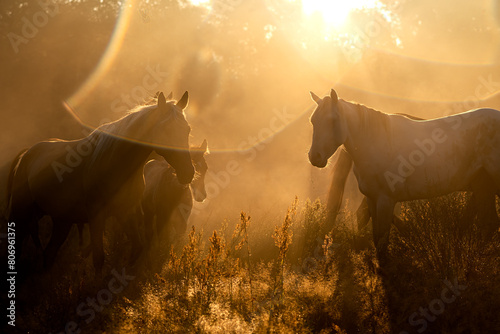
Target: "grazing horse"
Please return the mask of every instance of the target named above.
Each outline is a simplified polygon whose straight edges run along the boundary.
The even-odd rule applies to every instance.
[[[311,92],[311,96],[318,105],[311,117],[313,128],[313,136],[309,156],[311,164],[320,168],[325,167],[329,159],[342,143],[353,160],[353,168],[360,190],[366,197],[373,224],[373,237],[379,255],[385,254],[388,244],[388,240],[394,207],[397,202],[435,197],[457,191],[472,191],[478,208],[479,220],[489,222],[488,229],[497,229],[498,219],[495,206],[495,194],[500,193],[500,111],[487,108],[473,110],[459,114],[430,120],[419,121],[400,115],[385,114],[362,105],[339,100],[333,88],[328,96],[320,98]]]
[[[128,194],[122,191],[134,183],[141,184],[143,167],[149,155],[154,151],[165,158],[173,167],[180,182],[185,184],[190,183],[194,175],[188,144],[190,128],[184,116],[183,111],[189,101],[187,91],[178,102],[172,101],[167,102],[163,94],[158,95],[157,104],[138,107],[119,120],[101,126],[86,137],[78,140],[66,141],[62,140],[40,142],[28,149],[20,158],[11,174],[9,193],[10,203],[9,221],[16,222],[18,242],[21,246],[23,241],[30,233],[30,229],[43,215],[49,215],[53,222],[53,230],[51,238],[44,252],[44,266],[51,266],[60,247],[65,240],[73,223],[80,224],[89,223],[94,266],[99,274],[104,262],[103,239],[104,222],[111,214],[110,209],[127,211],[131,202],[140,204],[140,198],[127,198]]]
[[[146,238],[151,244],[153,236],[153,225],[156,216],[156,226],[158,238],[171,219],[175,210],[178,210],[180,219],[175,222],[173,227],[177,235],[181,235],[185,232],[187,225],[187,221],[191,212],[193,203],[193,197],[198,202],[204,202],[206,195],[204,180],[208,168],[204,156],[207,151],[207,143],[205,139],[199,147],[192,147],[190,151],[193,163],[196,173],[190,187],[177,181],[174,169],[166,162],[162,159],[157,159],[151,160],[145,165],[144,170],[145,189],[142,199],[142,208],[144,216],[145,232]]]

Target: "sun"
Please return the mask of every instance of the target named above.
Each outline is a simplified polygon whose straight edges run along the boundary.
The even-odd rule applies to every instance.
[[[210,1],[211,0],[189,0],[190,3],[194,6],[204,6],[202,5],[206,6],[209,5]]]
[[[309,16],[315,13],[319,13],[325,23],[333,27],[338,27],[343,25],[351,12],[360,9],[367,9],[379,7],[382,4],[377,0],[302,0],[302,9],[305,14]]]

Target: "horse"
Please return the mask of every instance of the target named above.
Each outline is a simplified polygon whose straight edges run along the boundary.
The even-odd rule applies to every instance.
[[[348,176],[352,171],[352,167],[353,161],[349,154],[343,149],[338,149],[338,158],[333,168],[333,174],[328,195],[327,204],[327,216],[326,220],[327,224],[327,230],[331,230],[335,223],[337,215],[340,210],[343,197],[344,190]],[[356,209],[356,214],[358,229],[360,230],[366,226],[371,218],[368,207],[365,195],[357,210]],[[396,115],[401,115],[414,120],[421,121],[425,119],[404,113],[396,113]],[[393,217],[395,226],[401,226],[402,222],[396,215]]]
[[[60,247],[65,240],[73,223],[80,224],[89,223],[94,267],[97,273],[101,272],[104,261],[103,238],[104,222],[110,214],[110,209],[127,210],[129,202],[140,203],[140,196],[127,199],[128,194],[121,192],[133,183],[142,184],[142,169],[149,155],[154,151],[165,158],[175,170],[179,182],[185,184],[190,183],[194,175],[189,149],[189,138],[190,128],[183,114],[188,102],[188,95],[186,91],[179,101],[166,101],[163,93],[159,94],[156,104],[137,107],[119,120],[100,126],[87,136],[78,140],[56,140],[39,142],[22,154],[15,165],[9,180],[9,221],[16,223],[16,231],[19,245],[30,233],[29,229],[45,214],[52,218],[53,230],[51,238],[44,251],[44,267],[51,266]],[[22,253],[19,249],[17,256]]]
[[[173,228],[176,235],[182,235],[186,232],[187,221],[191,213],[193,202],[193,197],[198,202],[203,202],[206,197],[206,193],[204,180],[208,167],[204,157],[207,152],[207,142],[205,139],[199,147],[192,147],[190,151],[193,163],[196,173],[194,178],[190,185],[180,184],[176,179],[174,170],[164,159],[154,159],[149,161],[144,167],[144,173],[145,187],[142,199],[142,209],[144,217],[144,223],[146,240],[151,244],[153,237],[153,224],[156,217],[156,229],[157,235],[159,238],[163,229],[168,226],[169,221],[172,221],[172,215],[176,209],[179,214],[180,219],[174,222]]]
[[[79,246],[81,253],[82,257],[88,257],[92,251],[91,244],[84,248],[83,245],[84,238],[83,234],[84,224],[82,223],[77,224],[79,239]],[[135,194],[143,192],[143,184],[139,183],[132,183],[127,191],[133,192]],[[126,219],[131,218],[135,215],[138,221],[142,220],[142,214],[140,207],[136,207],[137,204],[135,200],[133,207],[134,207],[133,214],[128,216]],[[147,105],[151,105],[157,102],[159,96],[161,92],[157,91],[153,97],[144,104]],[[167,101],[173,99],[173,92],[170,92],[166,98]],[[133,233],[134,235],[130,238],[135,241],[135,236],[137,236],[137,233]],[[134,232],[136,232],[135,225],[132,225]],[[139,252],[133,252],[131,253],[138,255]],[[153,151],[150,155],[151,156],[155,154]],[[122,212],[120,208],[118,212]],[[124,216],[123,212],[120,216]],[[162,157],[158,155],[158,153],[157,156]]]
[[[175,170],[160,156],[147,162],[144,167],[144,182],[139,186],[129,186],[125,192],[139,194],[141,199],[140,208],[136,208],[126,211],[131,213],[127,219],[131,223],[135,222],[134,227],[128,230],[138,234],[137,227],[143,220],[146,240],[151,245],[155,228],[153,226],[156,218],[156,233],[159,238],[163,229],[170,226],[169,222],[173,223],[173,229],[177,236],[184,234],[187,226],[187,221],[191,213],[194,198],[198,202],[203,202],[206,197],[204,179],[208,168],[204,156],[208,152],[207,143],[205,139],[199,147],[191,147],[190,152],[195,171],[195,176],[189,185],[180,183],[176,177]],[[83,256],[88,256],[92,251],[90,247],[81,248],[83,241],[82,228],[79,227],[79,241]],[[173,216],[175,210],[179,214],[179,219],[174,221]],[[139,254],[133,250],[132,254]]]
[[[486,221],[489,232],[497,228],[498,220],[495,204],[495,195],[500,193],[500,111],[489,108],[481,108],[450,116],[427,120],[413,120],[402,115],[386,114],[359,104],[348,102],[338,98],[337,93],[332,89],[329,96],[321,98],[311,92],[311,96],[317,105],[310,118],[313,128],[312,142],[308,155],[310,163],[314,166],[323,168],[339,146],[343,145],[353,160],[353,169],[360,190],[366,197],[373,224],[373,237],[379,258],[383,259],[388,247],[390,227],[396,202],[436,197],[458,191],[472,191],[480,221]]]

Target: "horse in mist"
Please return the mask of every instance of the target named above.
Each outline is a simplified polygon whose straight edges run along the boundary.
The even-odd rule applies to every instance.
[[[158,159],[150,160],[144,167],[144,173],[145,187],[142,199],[142,208],[144,219],[145,236],[147,241],[152,245],[155,217],[157,237],[161,237],[163,228],[172,227],[176,235],[183,235],[187,226],[187,221],[191,213],[193,202],[193,198],[198,202],[203,202],[206,197],[205,183],[204,181],[208,168],[207,164],[204,157],[207,152],[207,142],[205,139],[199,147],[192,147],[190,150],[193,164],[196,172],[192,182],[188,185],[179,183],[175,175],[175,171],[164,159]],[[172,216],[176,209],[179,214],[179,219],[174,221]]]
[[[336,219],[341,207],[345,187],[348,177],[352,171],[352,167],[353,161],[349,154],[343,149],[338,149],[338,158],[333,168],[333,174],[328,195],[327,204],[327,230],[331,230],[335,224]],[[364,196],[356,212],[356,214],[358,229],[364,228],[368,223],[371,217],[368,207],[366,196]],[[404,113],[398,113],[395,115],[401,115],[414,120],[421,121],[425,119]],[[393,221],[398,227],[403,222],[394,214]]]
[[[153,241],[155,218],[157,236],[159,237],[165,228],[171,227],[176,234],[172,236],[181,236],[185,232],[193,204],[193,198],[198,202],[203,202],[206,197],[206,193],[204,179],[208,168],[204,155],[208,152],[206,139],[199,147],[194,146],[190,148],[191,159],[195,170],[195,175],[191,183],[182,185],[177,178],[175,170],[160,156],[154,153],[149,157],[156,157],[147,162],[144,167],[144,181],[140,184],[131,184],[121,192],[125,193],[140,194],[141,201],[140,207],[136,207],[137,201],[131,202],[133,210],[127,210],[132,213],[127,220],[130,224],[134,224],[132,228],[125,226],[129,229],[124,232],[128,235],[130,230],[134,233],[140,233],[136,227],[144,223],[144,232],[146,241],[150,246]],[[83,224],[78,226],[79,232],[79,242],[83,257],[87,257],[92,251],[91,246],[83,247]],[[177,211],[179,218],[174,220],[173,211]],[[132,255],[141,253],[132,251]]]
[[[455,115],[435,119],[419,121],[400,115],[386,114],[364,106],[339,99],[333,88],[328,96],[320,98],[311,92],[311,97],[318,104],[311,117],[313,128],[313,136],[308,158],[313,166],[323,168],[339,146],[343,144],[353,161],[353,169],[360,190],[366,197],[373,224],[373,237],[379,256],[386,253],[394,207],[397,202],[435,197],[458,191],[472,191],[480,221],[485,222],[487,231],[493,232],[497,228],[498,220],[495,203],[495,195],[500,193],[500,111],[494,109],[484,108],[469,111]]]
[[[44,266],[51,266],[60,247],[67,237],[72,224],[89,224],[94,267],[100,274],[104,261],[103,239],[104,223],[109,216],[125,217],[136,211],[140,204],[142,192],[133,193],[121,191],[130,188],[132,184],[143,185],[143,167],[153,150],[164,158],[175,170],[179,182],[185,184],[190,183],[194,175],[194,169],[189,151],[189,138],[190,128],[182,112],[188,104],[188,93],[186,92],[179,101],[167,101],[162,93],[158,96],[156,104],[137,107],[119,120],[100,126],[85,138],[69,141],[61,140],[39,142],[18,157],[15,162],[9,178],[9,221],[16,223],[17,242],[21,245],[42,216],[47,215],[52,218],[53,226],[52,236],[44,251]],[[137,232],[129,234],[135,237],[134,244],[139,243]],[[21,254],[20,248],[16,256]],[[130,225],[132,229],[136,223]]]

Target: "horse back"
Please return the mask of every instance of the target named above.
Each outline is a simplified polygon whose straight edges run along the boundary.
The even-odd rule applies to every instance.
[[[76,147],[78,141],[66,141],[59,140],[55,141],[46,141],[35,144],[22,155],[12,182],[12,186],[13,192],[23,189],[25,200],[33,202],[46,213],[55,216],[63,216],[70,213],[73,217],[75,208],[79,205],[83,206],[81,175],[81,168],[84,162],[82,156],[78,154]]]
[[[14,181],[14,177],[18,169],[19,163],[23,155],[26,153],[27,149],[24,149],[18,153],[13,160],[10,165],[10,169],[9,169],[7,182],[5,198],[5,216],[8,220],[9,219],[11,203],[11,198],[13,185]]]

